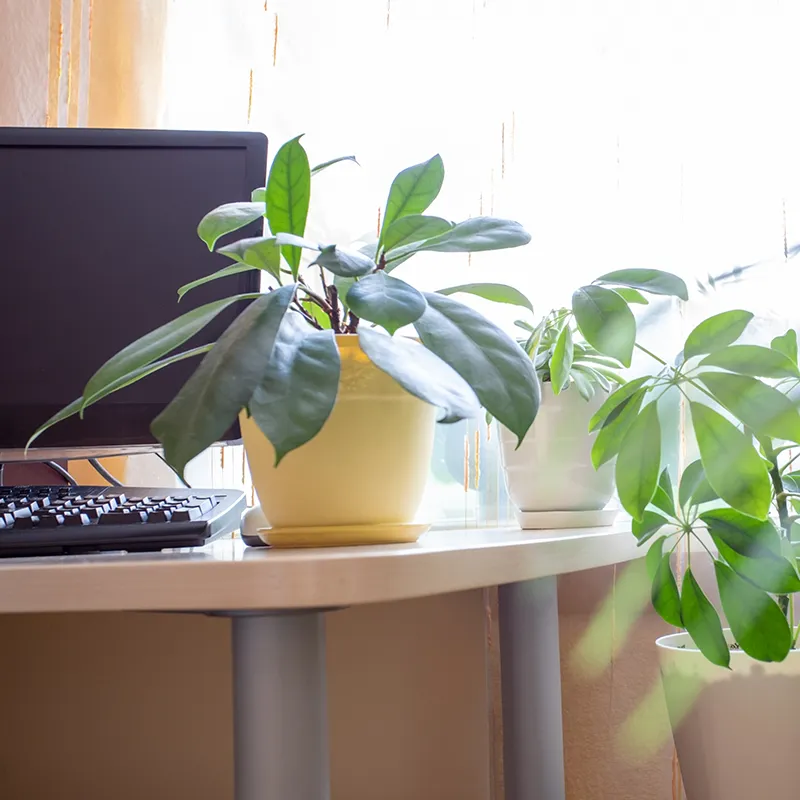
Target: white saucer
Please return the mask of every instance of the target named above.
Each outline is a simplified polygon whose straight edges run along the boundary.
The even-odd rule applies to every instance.
[[[521,528],[525,530],[559,529],[595,527],[603,527],[612,525],[618,514],[618,509],[607,509],[596,511],[522,511],[514,509],[516,519]]]

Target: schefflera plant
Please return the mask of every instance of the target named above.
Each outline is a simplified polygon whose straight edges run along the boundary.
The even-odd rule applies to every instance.
[[[796,332],[790,330],[766,346],[737,343],[754,315],[746,310],[733,310],[716,315],[699,324],[688,336],[678,359],[673,364],[645,350],[660,366],[656,374],[630,380],[610,396],[594,416],[589,426],[597,432],[593,455],[598,466],[616,457],[615,476],[620,501],[633,518],[633,531],[640,545],[650,543],[646,559],[652,582],[652,603],[664,620],[687,631],[703,654],[713,663],[728,668],[731,656],[718,613],[699,584],[692,563],[693,553],[706,552],[711,559],[721,604],[736,644],[751,657],[766,662],[783,660],[795,645],[800,629],[795,626],[792,594],[800,589],[791,531],[799,511],[800,473],[791,470],[796,457],[788,455],[800,440],[800,413],[788,395],[800,385]],[[685,467],[676,486],[661,462],[660,398],[673,387],[683,394],[699,458]],[[686,545],[686,567],[680,590],[671,556],[682,543]]]
[[[354,334],[370,360],[412,394],[440,409],[439,422],[450,423],[476,415],[482,406],[523,440],[539,407],[539,387],[533,366],[511,337],[481,314],[450,297],[454,293],[469,293],[495,301],[531,307],[530,301],[512,287],[495,283],[470,283],[425,293],[393,274],[418,252],[486,252],[525,245],[531,238],[517,221],[482,216],[457,223],[424,213],[439,194],[446,173],[439,155],[401,171],[391,184],[376,244],[356,249],[304,239],[314,174],[346,158],[335,159],[312,168],[298,136],[281,146],[272,162],[266,186],[255,191],[250,201],[222,204],[199,222],[198,234],[210,249],[231,258],[232,264],[179,288],[179,299],[202,284],[247,270],[262,270],[268,287],[265,294],[233,296],[196,308],[130,344],[100,367],[85,386],[82,396],[45,423],[28,443],[57,421],[83,411],[108,395],[182,359],[205,355],[198,368],[151,426],[169,464],[181,475],[188,461],[221,438],[244,408],[275,447],[276,463],[319,433],[335,405],[341,366],[336,334]],[[251,302],[216,342],[175,353],[225,308],[242,301]],[[268,228],[263,235],[218,245],[221,238],[263,217]],[[420,342],[396,334],[412,325]],[[312,255],[310,262],[302,258],[303,249]]]

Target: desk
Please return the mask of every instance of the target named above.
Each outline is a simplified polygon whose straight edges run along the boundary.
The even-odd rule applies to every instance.
[[[564,794],[559,658],[555,575],[631,560],[641,554],[625,523],[612,528],[541,532],[500,529],[431,532],[414,545],[299,551],[250,550],[238,540],[224,540],[199,550],[153,554],[24,559],[0,562],[0,613],[107,611],[179,611],[231,615],[233,630],[235,768],[237,800],[325,800],[329,797],[324,655],[324,611],[353,605],[391,601],[499,585],[506,800],[559,800]]]

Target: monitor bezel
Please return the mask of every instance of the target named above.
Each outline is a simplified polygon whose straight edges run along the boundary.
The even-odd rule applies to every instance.
[[[245,186],[251,191],[264,185],[266,180],[268,139],[264,133],[248,131],[137,130],[133,129],[0,127],[0,147],[16,147],[113,148],[139,148],[178,149],[197,148],[233,149],[245,151]],[[158,442],[117,445],[77,445],[73,447],[32,447],[28,450],[14,448],[0,449],[0,463],[31,462],[50,460],[149,454],[162,451]],[[240,293],[259,292],[260,274],[256,271],[240,273]],[[260,235],[257,221],[240,231],[243,237]],[[233,438],[227,438],[215,445],[241,444],[241,434]],[[238,432],[238,421],[234,429]]]

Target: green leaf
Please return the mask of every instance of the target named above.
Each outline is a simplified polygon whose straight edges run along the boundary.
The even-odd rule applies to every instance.
[[[595,388],[591,380],[586,374],[581,372],[579,367],[575,367],[570,376],[576,388],[583,399],[588,401],[594,397],[595,392]]]
[[[768,662],[776,662],[784,660],[792,646],[792,632],[785,617],[776,602],[767,594],[740,577],[726,565],[719,561],[715,561],[715,570],[722,606],[733,634],[737,642],[748,655],[757,660]]]
[[[397,220],[405,216],[422,214],[438,196],[444,179],[444,166],[441,158],[437,153],[429,160],[402,170],[394,179],[387,199],[378,246],[379,251],[383,246],[384,239],[389,227]]]
[[[280,250],[274,236],[267,236],[263,237],[255,237],[243,239],[221,248],[217,252],[235,260],[268,272],[273,275],[276,279],[280,280]]]
[[[350,289],[356,282],[356,278],[349,278],[336,275],[334,278],[334,285],[336,288],[339,301],[344,308],[345,312],[349,311],[346,299]]]
[[[618,454],[615,471],[615,478],[620,501],[624,509],[636,520],[642,520],[645,509],[654,496],[659,478],[661,455],[661,431],[657,408],[657,404],[653,402],[644,407],[625,435]]]
[[[412,395],[443,410],[439,422],[452,422],[477,416],[480,411],[480,404],[474,392],[467,383],[456,371],[428,349],[410,340],[390,337],[370,328],[360,327],[358,332],[361,348],[375,365],[390,376]]]
[[[636,333],[636,324],[635,319],[625,300],[612,290],[597,286],[583,286],[573,294],[572,307],[578,327],[587,342],[603,354],[611,356],[626,366],[630,366]]]
[[[255,188],[251,193],[251,202],[265,203],[265,212],[266,210],[266,187]]]
[[[396,220],[387,227],[383,239],[383,249],[387,252],[407,245],[437,236],[453,228],[453,223],[440,217],[413,214]]]
[[[623,269],[608,273],[596,279],[596,283],[620,285],[631,288],[644,290],[652,294],[672,296],[678,297],[683,300],[688,300],[688,291],[684,281],[673,274],[653,269]]]
[[[691,500],[693,506],[719,499],[719,495],[713,490],[706,477],[701,460],[697,459],[689,464],[684,470],[680,480],[679,493],[679,503],[682,508],[686,508]]]
[[[310,199],[310,179],[311,175],[308,158],[298,136],[283,145],[276,154],[270,169],[266,190],[266,214],[272,234],[287,233],[300,237],[304,235]],[[297,277],[301,259],[300,249],[295,246],[286,246],[281,248],[284,256],[291,269],[293,277]]]
[[[645,389],[640,389],[617,406],[609,415],[597,435],[593,444],[591,454],[593,465],[597,469],[615,457],[618,453],[623,440],[633,422],[637,417],[646,393]]]
[[[221,205],[204,216],[198,225],[197,232],[200,239],[205,243],[211,252],[219,238],[226,234],[242,228],[263,216],[267,210],[264,202],[236,202]]]
[[[795,568],[783,555],[780,534],[771,521],[754,519],[731,508],[709,510],[700,515],[700,519],[705,523],[720,553],[735,571],[761,588],[774,593],[788,593],[800,591],[800,581]]]
[[[381,271],[364,277],[351,287],[347,295],[347,305],[358,316],[383,327],[392,335],[399,329],[414,322],[420,318],[427,308],[426,300],[420,292],[408,284]]]
[[[376,269],[375,264],[369,257],[357,251],[352,251],[340,248],[335,245],[328,245],[322,249],[319,255],[313,263],[326,269],[335,275],[349,278],[367,275]]]
[[[687,337],[683,351],[685,359],[712,352],[726,347],[738,339],[754,316],[751,312],[740,310],[732,310],[715,315],[698,324]]]
[[[649,300],[643,296],[640,292],[635,289],[627,287],[615,287],[613,290],[623,298],[628,303],[644,305],[649,305]]]
[[[205,327],[223,311],[239,301],[259,298],[259,294],[243,294],[220,300],[198,307],[145,335],[124,348],[105,362],[88,381],[83,392],[83,397],[88,400],[108,385],[129,374],[163,357],[190,339]]]
[[[517,436],[519,443],[524,438],[537,413],[540,400],[540,386],[532,363],[520,347],[503,331],[477,312],[451,299],[435,293],[424,293],[429,307],[415,325],[423,344],[457,371],[474,390],[484,408]]]
[[[573,342],[569,324],[565,324],[557,339],[550,365],[552,387],[555,395],[559,394],[561,390],[568,386],[573,359]]]
[[[657,495],[661,498],[661,492],[666,499],[660,499],[661,505],[657,506],[666,513],[673,516],[675,515],[675,501],[673,483],[669,472],[669,468],[665,467],[662,471],[659,477]]]
[[[314,331],[299,314],[287,313],[283,318],[266,371],[252,395],[248,405],[252,418],[272,444],[275,451],[275,467],[279,465],[285,455],[307,443],[319,433],[332,412],[337,397],[340,373],[340,356],[333,331]]]
[[[80,397],[58,412],[36,430],[26,444],[26,451],[41,434],[54,425],[78,413],[109,395],[130,385],[164,368],[180,361],[206,353],[211,349],[213,345],[207,344],[172,356],[140,368],[118,378],[88,398]]]
[[[662,535],[652,542],[645,557],[646,569],[651,583],[654,581],[662,561],[663,557],[663,547],[667,539],[667,535]],[[645,543],[641,541],[639,544]]]
[[[721,667],[730,667],[730,650],[724,636],[718,614],[703,592],[693,575],[691,568],[688,568],[684,577],[680,603],[681,615],[685,628],[698,648],[709,661]]]
[[[315,251],[320,251],[324,248],[320,244],[305,238],[288,233],[281,233],[276,235],[276,244],[282,248],[289,246],[314,250]]]
[[[582,374],[592,386],[597,386],[605,392],[610,392],[612,384],[606,376],[593,367],[577,361],[573,358],[572,372],[570,376],[574,378],[575,374]]]
[[[186,293],[194,289],[209,282],[227,277],[244,272],[253,270],[258,268],[245,264],[240,264],[232,264],[213,273],[181,286],[178,290],[178,300],[180,301]]]
[[[385,253],[387,264],[395,265],[398,260],[405,259],[414,253],[424,251],[447,252],[468,252],[491,251],[517,247],[527,244],[531,237],[519,223],[510,220],[487,217],[475,217],[455,225],[447,231],[437,236],[396,248]]]
[[[327,314],[314,302],[310,300],[304,300],[300,302],[302,306],[323,329],[331,329],[331,321]]]
[[[759,436],[772,437],[800,443],[800,414],[797,408],[788,397],[778,390],[753,377],[733,374],[706,372],[698,375],[698,379],[705,385],[717,401],[732,413],[735,417]]]
[[[652,604],[657,613],[669,624],[678,627],[683,627],[681,616],[681,601],[676,581],[670,563],[670,553],[661,556],[653,578],[651,590],[651,598]]]
[[[772,378],[795,378],[800,377],[800,371],[795,363],[785,355],[776,350],[755,345],[732,345],[706,356],[700,363],[700,367],[716,367],[743,375]]]
[[[260,297],[235,319],[172,401],[153,421],[150,429],[163,446],[166,460],[181,475],[190,460],[219,439],[235,420],[240,410],[248,404],[265,371],[270,359],[279,328],[297,287],[292,284]]]
[[[665,525],[669,524],[669,520],[662,515],[654,511],[646,510],[641,520],[632,520],[632,532],[637,539],[638,543],[642,544],[647,541]]]
[[[650,376],[644,376],[627,382],[609,396],[591,418],[589,425],[589,432],[593,431],[601,425],[608,417],[611,413],[634,394],[639,391],[650,378]]]
[[[473,283],[455,286],[437,290],[437,293],[449,296],[460,292],[467,293],[495,302],[509,304],[527,308],[533,313],[533,306],[529,299],[518,290],[508,285],[495,283]]]
[[[790,329],[782,336],[775,337],[771,342],[771,348],[776,351],[781,353],[791,360],[796,365],[798,361],[798,354],[797,335],[794,329]]]
[[[723,500],[734,508],[759,519],[765,519],[768,513],[771,499],[771,485],[766,465],[753,446],[751,438],[743,433],[721,415],[703,404],[691,401],[690,406],[695,435],[706,477],[710,485]]]
[[[315,175],[335,164],[346,161],[350,161],[359,164],[354,154],[349,156],[344,156],[335,158],[316,165],[311,169],[311,176]]]

